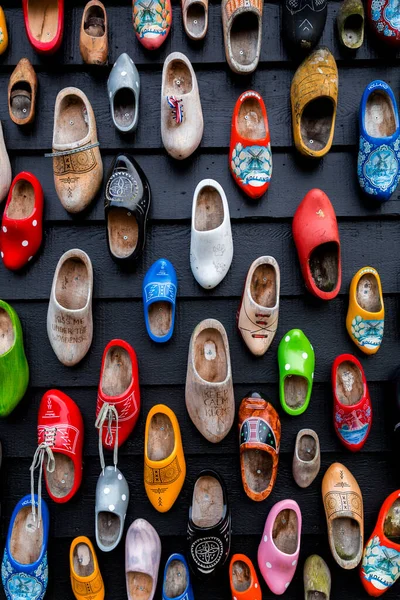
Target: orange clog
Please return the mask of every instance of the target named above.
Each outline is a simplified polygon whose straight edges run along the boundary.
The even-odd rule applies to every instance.
[[[72,590],[74,595],[77,600],[104,600],[105,596],[105,592],[103,580],[101,575],[97,558],[94,548],[90,540],[84,536],[79,536],[74,539],[70,548],[70,574]]]
[[[160,512],[167,512],[174,504],[182,488],[186,474],[186,466],[179,424],[174,412],[165,405],[160,404],[153,407],[147,416],[145,432],[144,483],[147,495],[154,508]]]
[[[6,50],[8,46],[8,34],[6,20],[3,8],[0,5],[0,55],[4,53]]]
[[[232,556],[229,569],[230,585],[233,600],[262,600],[262,595],[258,579],[257,574],[251,560],[246,556],[242,554],[236,554]]]

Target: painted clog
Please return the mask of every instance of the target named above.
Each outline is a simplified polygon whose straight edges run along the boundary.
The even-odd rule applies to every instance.
[[[163,144],[169,155],[176,159],[181,160],[187,158],[197,149],[203,136],[204,122],[197,79],[191,63],[185,55],[179,52],[174,52],[167,57],[164,63],[162,75],[161,106],[161,131]]]
[[[214,470],[203,470],[199,475],[194,486],[192,499],[189,514],[188,530],[187,535],[189,564],[192,570],[199,578],[207,579],[221,571],[229,556],[231,541],[231,518],[226,487],[222,478]]]
[[[333,463],[325,473],[322,484],[322,495],[327,523],[329,543],[333,557],[340,567],[346,569],[354,569],[360,563],[363,551],[364,519],[362,494],[357,481],[346,467],[339,463]]]
[[[156,531],[149,522],[143,519],[136,519],[129,528],[126,537],[125,565],[126,571],[126,583],[128,600],[152,600],[156,591],[161,552],[161,541]]]
[[[179,423],[174,412],[165,405],[158,404],[149,411],[146,421],[144,459],[144,484],[147,495],[154,508],[160,512],[167,512],[173,505],[178,497],[184,483],[186,475],[186,464],[183,449]]]
[[[206,289],[211,289],[217,286],[225,277],[231,265],[233,256],[233,243],[228,202],[222,186],[216,181],[212,179],[203,179],[197,186],[194,193],[192,207],[191,239],[190,250],[190,261],[192,273],[199,285]]]
[[[170,0],[156,0],[144,2],[140,0],[133,0],[133,25],[136,36],[140,43],[148,50],[156,50],[164,43],[169,34],[172,22],[172,8]]]
[[[218,443],[228,434],[233,424],[235,413],[235,405],[232,378],[229,344],[225,329],[221,323],[214,319],[206,319],[199,323],[193,331],[189,346],[188,362],[185,393],[186,405],[191,420],[203,436],[212,443]]]
[[[329,568],[324,560],[319,555],[311,555],[306,560],[304,566],[303,578],[304,582],[304,594],[305,600],[321,598],[324,600],[330,600],[331,584],[331,576]]]
[[[300,329],[293,329],[283,336],[278,348],[279,382],[280,401],[283,408],[287,413],[294,416],[302,414],[307,408],[310,400],[314,376],[315,360],[314,350],[308,339]]]
[[[26,32],[28,37],[29,41],[36,51],[42,53],[53,53],[58,50],[62,42],[64,26],[64,0],[41,0],[43,1],[22,0]]]
[[[127,133],[135,131],[137,127],[139,119],[139,110],[140,80],[139,73],[133,61],[127,53],[122,53],[115,63],[108,79],[107,85],[112,119],[115,126],[121,133]]]
[[[395,97],[389,85],[382,81],[376,80],[369,84],[364,91],[361,102],[359,115],[360,135],[357,171],[360,186],[364,193],[377,200],[384,201],[388,200],[397,188],[400,176],[400,125],[398,109]]]
[[[208,26],[208,0],[182,0],[182,18],[185,31],[189,38],[196,41],[203,39],[206,34]]]
[[[270,403],[265,400],[256,392],[251,392],[242,400],[239,410],[239,435],[241,472],[243,487],[248,497],[256,501],[262,501],[270,495],[275,484],[278,470],[281,432],[281,425],[278,413]]]
[[[224,40],[226,59],[231,70],[238,74],[251,74],[257,67],[260,57],[262,34],[262,24],[263,2],[260,0],[222,0],[221,5]]]
[[[42,243],[43,229],[43,207],[44,203],[43,192],[40,182],[33,174],[26,172],[21,172],[13,179],[3,215],[0,236],[0,242],[1,256],[6,267],[11,270],[18,270],[28,263],[38,251]]]
[[[33,67],[27,58],[22,58],[19,62],[11,75],[8,86],[8,100],[9,114],[12,121],[18,125],[27,125],[32,123],[35,117],[36,109],[36,102],[38,83],[37,77]]]
[[[282,3],[282,32],[291,50],[299,52],[308,51],[312,49],[318,42],[323,32],[325,26],[327,15],[327,0],[312,0],[305,2],[302,0],[284,0]]]
[[[49,513],[46,503],[42,500],[42,517],[39,522],[32,512],[32,501],[31,496],[27,495],[19,501],[14,509],[10,522],[2,563],[2,581],[6,600],[43,600],[45,595],[48,581],[48,563],[47,550],[49,530]],[[38,498],[34,496],[33,502],[38,506]]]
[[[396,490],[386,498],[380,510],[375,527],[365,547],[362,560],[360,574],[363,585],[369,596],[378,597],[384,593],[396,582],[400,575],[400,546],[399,542],[400,534],[399,518],[400,502],[400,490]]]
[[[230,564],[229,571],[232,600],[262,600],[262,594],[256,571],[252,562],[246,555],[240,554],[234,554],[231,559]]]
[[[364,40],[364,27],[365,17],[364,8],[362,0],[343,0],[337,16],[337,27],[340,40],[344,47],[353,50],[360,48]]]
[[[70,575],[72,591],[77,600],[104,600],[105,594],[104,585],[94,547],[90,540],[84,536],[79,536],[74,539],[70,547]]]
[[[96,491],[95,516],[95,528],[96,542],[99,548],[104,552],[109,552],[116,548],[121,540],[123,534],[126,515],[129,503],[129,487],[125,478],[119,469],[115,466],[108,466],[103,468],[97,482]]]
[[[378,2],[372,0],[368,0],[367,4],[369,21],[372,28],[380,40],[390,45],[398,47],[400,44],[400,22],[399,7],[396,0],[382,0]]]
[[[133,157],[122,152],[114,159],[108,175],[105,193],[105,215],[107,230],[107,237],[108,247],[112,257],[117,263],[125,264],[129,263],[136,264],[142,255],[145,247],[148,215],[151,203],[151,192],[149,183],[143,171]]]
[[[12,179],[12,174],[10,161],[7,150],[4,137],[2,124],[0,120],[0,205],[8,194]]]
[[[300,508],[294,500],[282,500],[274,505],[270,511],[266,521],[262,538],[258,550],[258,564],[261,573],[270,590],[277,595],[283,594],[289,586],[295,573],[299,555],[302,523],[302,517]]]
[[[2,7],[0,5],[0,55],[1,55],[7,50],[8,44],[8,33],[6,20],[4,11]]]
[[[292,122],[294,142],[297,150],[305,156],[313,158],[321,158],[328,153],[332,145],[334,133],[338,98],[338,69],[334,58],[328,48],[322,47],[317,49],[304,60],[298,68],[294,76],[291,87]]]
[[[358,451],[363,447],[368,437],[372,423],[372,407],[366,379],[362,365],[357,358],[349,354],[342,354],[335,359],[332,368],[332,382],[334,402],[334,427],[339,438],[345,447],[352,451]]]
[[[255,356],[262,356],[268,350],[275,336],[278,324],[279,312],[280,278],[280,271],[278,263],[273,257],[265,256],[256,259],[249,268],[245,282],[240,306],[237,313],[237,321],[238,329],[246,345]]]
[[[272,174],[272,157],[270,141],[270,135],[266,108],[262,98],[256,91],[248,91],[241,94],[236,103],[232,117],[229,162],[230,170],[235,181],[238,185],[250,198],[259,199],[268,189]]]
[[[305,284],[310,293],[323,300],[330,300],[336,297],[340,291],[342,274],[341,269],[341,252],[338,226],[335,211],[328,197],[322,190],[312,189],[306,195],[298,207],[294,215],[292,225],[292,231]]]
[[[137,356],[131,345],[122,339],[113,339],[107,345],[103,353],[96,409],[96,420],[102,413],[106,413],[102,419],[101,432],[103,446],[108,449],[113,449],[115,444],[119,447],[126,441],[136,425],[139,416],[141,404]],[[115,415],[114,408],[117,414]]]
[[[390,393],[385,404],[385,421],[387,428],[387,430],[391,432],[391,440],[390,440],[392,449],[396,451],[400,446],[400,368],[397,368],[392,375],[390,383]]]
[[[108,51],[108,25],[107,14],[103,3],[98,0],[90,0],[85,6],[82,17],[80,33],[80,52],[83,60],[86,64],[103,65],[107,65]]]
[[[172,554],[168,559],[165,566],[164,575],[162,595],[162,600],[194,600],[194,596],[190,576],[189,568],[185,558],[182,554]]]
[[[146,327],[149,337],[154,341],[160,343],[166,342],[172,337],[175,321],[175,313],[177,289],[178,284],[177,279],[176,272],[171,262],[164,258],[156,260],[147,272],[143,281],[143,299],[144,315]]]
[[[294,479],[299,487],[304,488],[309,487],[319,473],[321,460],[319,438],[316,432],[311,429],[303,429],[298,432],[296,439],[292,467],[292,471]]]
[[[87,208],[94,198],[99,190],[102,182],[103,172],[103,165],[100,152],[95,118],[92,107],[86,95],[75,86],[62,89],[57,96],[55,105],[52,153],[45,156],[53,158],[53,171],[56,192],[63,207],[70,213],[80,212]]]
[[[381,282],[378,272],[373,267],[364,267],[355,274],[351,282],[349,294],[349,305],[346,320],[346,328],[352,340],[360,350],[367,354],[375,354],[379,349],[382,342],[384,330],[384,306]]]
[[[0,417],[4,417],[10,414],[24,396],[28,385],[29,377],[29,368],[24,349],[22,327],[18,316],[15,310],[8,304],[0,299]]]
[[[51,346],[60,362],[66,366],[73,366],[82,360],[87,353],[92,343],[93,331],[92,306],[93,286],[93,270],[91,260],[86,253],[78,249],[73,249],[64,253],[58,261],[53,280],[47,315],[47,331]]]

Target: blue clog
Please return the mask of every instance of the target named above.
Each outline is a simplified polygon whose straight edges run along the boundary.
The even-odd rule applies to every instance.
[[[146,326],[149,336],[153,341],[161,343],[166,342],[171,338],[174,328],[177,287],[177,278],[175,270],[172,264],[167,260],[162,258],[156,261],[150,268],[146,274],[143,283],[143,292],[144,314]]]
[[[172,554],[169,558],[165,566],[164,574],[162,600],[194,600],[193,591],[190,578],[190,572],[185,557],[181,554]]]
[[[361,102],[359,119],[360,123],[360,141],[357,172],[360,185],[364,192],[375,199],[382,201],[388,200],[397,187],[399,181],[400,147],[400,130],[398,108],[393,92],[387,83],[377,80],[370,83],[364,91]]]
[[[47,506],[43,499],[41,503],[41,522],[42,536],[37,526],[39,517],[36,509],[36,518],[33,517],[31,495],[27,495],[19,501],[14,510],[10,522],[2,564],[2,581],[7,600],[42,600],[46,592],[48,577],[47,549],[49,528],[49,514]],[[38,508],[38,497],[34,495],[35,504]]]

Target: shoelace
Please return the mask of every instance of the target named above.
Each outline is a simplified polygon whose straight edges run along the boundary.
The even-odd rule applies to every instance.
[[[261,327],[262,328],[263,328],[267,327],[268,323],[266,321],[262,320],[256,320],[255,323]],[[252,334],[253,339],[254,338],[264,338],[268,337],[268,333],[264,333],[266,334]],[[255,314],[256,318],[268,318],[270,315],[258,313]]]
[[[176,121],[176,123],[182,123],[183,119],[183,114],[182,99],[178,99],[176,96],[170,95],[172,96],[167,96],[167,101],[169,105],[172,109],[172,113],[173,117]]]
[[[113,440],[112,427],[112,423],[114,419],[116,423],[116,428],[115,441],[113,451],[113,457],[114,467],[117,467],[118,461],[118,413],[116,407],[113,405],[108,403],[104,403],[99,413],[94,426],[99,429],[99,453],[102,471],[104,472],[105,467],[105,463],[102,439],[102,431],[106,421],[107,421],[107,435],[106,440],[110,440],[110,444]]]
[[[36,509],[34,489],[34,473],[37,468],[39,468],[38,488],[38,527],[40,526],[42,515],[41,505],[42,501],[42,485],[43,465],[46,453],[47,455],[47,464],[46,468],[48,473],[53,473],[55,469],[55,460],[52,448],[54,447],[57,433],[57,427],[46,427],[44,431],[45,440],[37,446],[30,469],[31,475],[31,500],[33,520],[36,521]]]

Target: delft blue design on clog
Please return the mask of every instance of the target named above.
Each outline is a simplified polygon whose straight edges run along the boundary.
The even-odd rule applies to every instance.
[[[49,525],[49,514],[47,506],[44,500],[41,501],[43,536],[42,547],[37,561],[31,564],[20,564],[13,558],[10,548],[10,543],[13,527],[18,513],[26,506],[32,506],[31,501],[31,495],[27,495],[19,501],[14,510],[11,519],[8,531],[6,546],[4,551],[2,565],[1,569],[2,573],[2,582],[7,600],[42,600],[46,592],[48,577],[47,545],[48,541]],[[35,504],[38,508],[38,499],[35,494]]]
[[[400,553],[394,548],[388,547],[381,543],[379,536],[374,536],[368,543],[365,550],[362,562],[362,573],[367,581],[369,581],[382,593],[396,582],[400,575]]]
[[[389,85],[382,81],[377,80],[370,83],[364,91],[361,102],[359,119],[360,123],[360,139],[357,172],[360,186],[366,194],[383,201],[388,200],[397,187],[400,175],[400,129],[397,105],[394,95]],[[366,108],[369,96],[376,90],[380,90],[387,94],[392,103],[396,121],[396,131],[390,136],[379,138],[374,138],[367,133],[365,123]]]
[[[272,168],[272,158],[271,154],[270,143],[266,146],[253,145],[244,147],[240,142],[235,145],[232,155],[232,161],[231,168],[244,185],[249,184],[256,187],[260,187],[271,180]]]
[[[146,273],[143,283],[143,297],[145,322],[148,334],[153,341],[161,343],[167,341],[171,338],[174,328],[177,285],[177,279],[176,272],[171,262],[163,258],[155,262]],[[148,311],[151,304],[164,301],[171,303],[172,307],[172,312],[171,325],[169,331],[163,336],[159,337],[154,335],[151,330],[149,322]]]
[[[352,335],[354,336],[356,343],[369,349],[379,348],[382,342],[384,330],[384,320],[365,320],[358,314],[352,321],[351,325]]]
[[[194,600],[194,596],[191,582],[190,577],[190,573],[187,562],[184,556],[180,554],[175,553],[170,556],[165,566],[164,575],[162,595],[162,600],[171,600],[171,597],[167,595],[166,590],[166,577],[169,565],[174,561],[178,561],[182,563],[186,571],[186,578],[187,584],[185,589],[182,594],[178,596],[174,596],[173,600]]]

